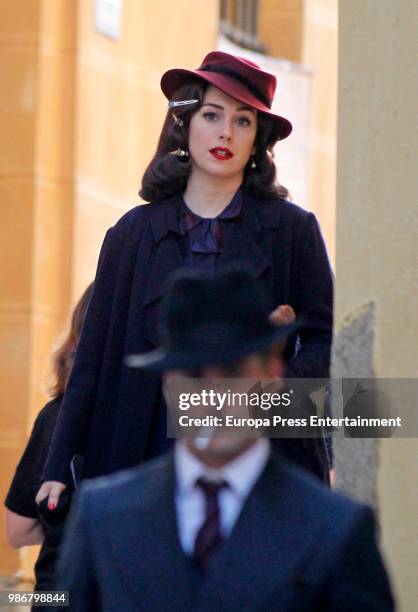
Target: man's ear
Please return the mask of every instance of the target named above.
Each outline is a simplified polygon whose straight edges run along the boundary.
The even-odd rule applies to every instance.
[[[272,351],[268,361],[268,367],[269,377],[273,379],[279,378],[283,378],[285,369],[284,366],[284,362],[282,357],[282,353],[285,346],[278,346]]]
[[[162,373],[162,378],[163,384],[168,384],[173,380],[177,378],[178,378],[181,373],[181,372],[174,370],[168,370]]]

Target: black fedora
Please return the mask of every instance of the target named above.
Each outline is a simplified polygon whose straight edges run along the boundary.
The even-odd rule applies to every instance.
[[[295,333],[300,327],[298,321],[288,325],[274,326],[269,322],[268,315],[271,309],[269,302],[262,289],[248,272],[239,270],[232,270],[208,279],[199,272],[186,270],[175,276],[165,300],[165,310],[161,332],[161,348],[147,353],[127,356],[126,363],[131,367],[160,372],[171,369],[182,369],[189,370],[211,365],[220,365],[234,362],[248,355],[262,351],[277,341]]]

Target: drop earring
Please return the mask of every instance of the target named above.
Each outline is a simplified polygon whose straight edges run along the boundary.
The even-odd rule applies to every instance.
[[[178,161],[182,162],[180,163],[185,163],[189,161],[190,154],[187,148],[183,149],[184,148],[181,148],[177,150],[175,154]]]
[[[256,168],[257,166],[256,162],[255,161],[255,155],[251,155],[250,160],[251,158],[251,163],[250,167],[252,170]]]

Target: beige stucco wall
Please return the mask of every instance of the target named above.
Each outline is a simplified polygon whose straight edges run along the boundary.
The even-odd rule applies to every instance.
[[[338,138],[338,164],[336,266],[336,332],[344,326],[344,318],[364,304],[372,304],[370,346],[375,374],[380,377],[418,377],[417,349],[418,343],[418,236],[416,150],[418,131],[416,116],[416,75],[418,4],[412,0],[351,0],[340,4]],[[418,599],[418,548],[416,544],[418,529],[418,440],[381,440],[377,446],[377,462],[375,478],[375,490],[382,531],[382,543],[402,612],[415,610]],[[353,347],[357,338],[351,338]]]
[[[17,3],[8,0],[2,3],[2,18],[0,22],[0,128],[0,181],[2,216],[0,234],[2,250],[0,265],[0,383],[2,400],[0,414],[0,494],[3,499],[34,417],[45,399],[46,367],[52,343],[66,316],[69,300],[72,223],[73,175],[74,3],[27,0]],[[0,537],[0,571],[10,573],[31,566],[33,554],[29,549],[13,553],[6,544],[3,528]]]
[[[300,63],[302,59],[303,0],[259,0],[259,7],[258,34],[267,51],[268,55]]]
[[[279,171],[281,180],[290,190],[296,202],[316,213],[319,220],[326,242],[332,265],[335,261],[336,158],[337,59],[338,49],[338,0],[259,0],[258,34],[270,57],[261,60],[254,59],[278,75],[278,112],[286,113],[294,122],[295,129],[291,137],[278,146]]]
[[[328,252],[333,266],[335,261],[335,221],[336,199],[336,140],[337,118],[337,68],[338,46],[338,0],[303,0],[302,59],[303,64],[312,71],[312,99],[310,117],[310,126],[308,146],[309,152],[309,180],[308,189],[310,206],[318,217],[326,240]]]

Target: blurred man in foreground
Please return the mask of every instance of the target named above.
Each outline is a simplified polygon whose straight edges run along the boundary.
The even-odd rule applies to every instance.
[[[139,468],[89,482],[81,490],[70,523],[61,561],[59,589],[69,590],[71,610],[178,611],[292,611],[320,612],[383,611],[394,609],[389,583],[375,540],[373,515],[369,509],[331,492],[272,452],[269,440],[253,434],[228,436],[211,428],[204,435],[178,440],[174,452]],[[273,326],[268,320],[268,307],[255,281],[246,272],[231,272],[208,280],[191,273],[175,281],[168,296],[163,348],[151,353],[130,358],[130,365],[164,373],[169,377],[186,375],[210,379],[276,379],[282,363],[277,348],[283,349],[283,339],[295,330],[295,325]]]

